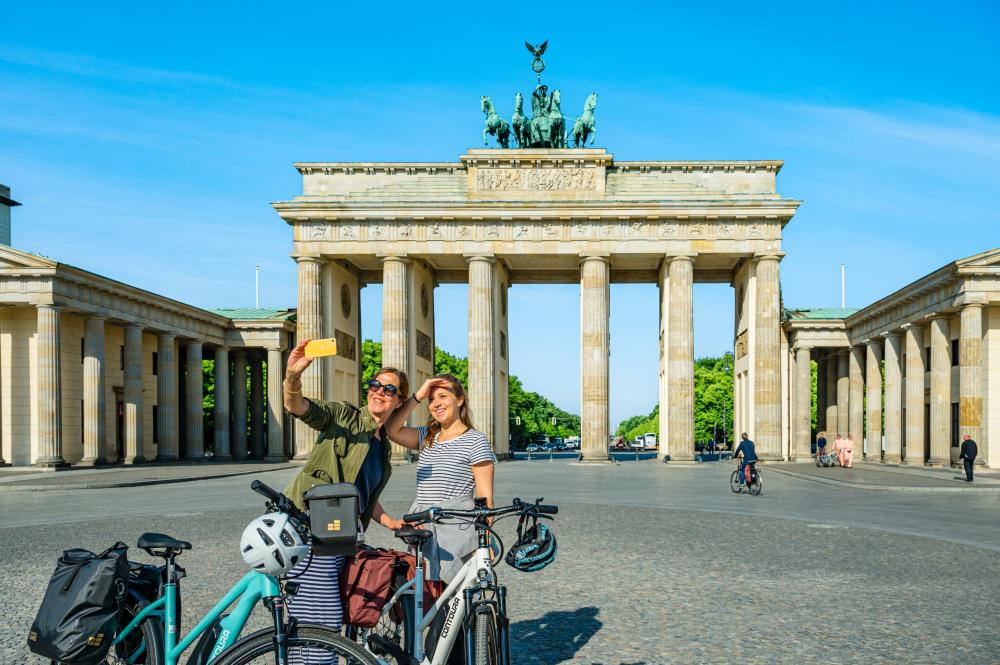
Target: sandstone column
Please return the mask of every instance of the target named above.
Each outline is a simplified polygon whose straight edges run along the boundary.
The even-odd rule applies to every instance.
[[[301,342],[307,339],[318,339],[322,337],[322,302],[321,259],[314,257],[301,257],[297,258],[298,272],[297,340]],[[321,363],[315,361],[302,375],[302,393],[304,397],[323,398],[323,381]],[[307,459],[316,440],[316,432],[296,419],[295,424],[295,459]]]
[[[811,456],[811,408],[812,404],[811,353],[811,347],[803,345],[796,347],[796,359],[795,364],[796,380],[794,388],[794,414],[792,455],[794,460],[808,460]]]
[[[667,392],[669,431],[668,449],[672,460],[690,461],[694,459],[694,385],[693,368],[694,364],[693,305],[693,256],[679,255],[668,258],[669,284],[669,303],[667,327],[667,367],[668,371]]]
[[[218,461],[226,461],[232,459],[232,455],[230,435],[230,384],[229,361],[229,346],[218,346],[215,351],[214,376],[215,385],[213,418],[214,422],[214,444],[215,448],[213,460]]]
[[[757,258],[756,269],[756,304],[754,358],[755,363],[754,382],[754,430],[751,436],[755,441],[759,456],[765,460],[778,460],[782,459],[781,442],[780,338],[780,294],[779,267],[780,255],[762,255]]]
[[[837,430],[845,439],[848,435],[850,430],[850,388],[849,359],[850,351],[846,349],[836,351],[837,365]]]
[[[885,449],[883,461],[886,463],[897,464],[901,463],[902,439],[902,406],[903,370],[900,335],[895,332],[882,333],[885,338]]]
[[[186,378],[185,383],[186,439],[187,443],[186,458],[192,460],[200,460],[204,459],[203,374],[202,362],[203,352],[203,343],[198,340],[189,340],[186,346]]]
[[[267,438],[267,455],[263,461],[270,462],[284,462],[286,458],[283,449],[283,419],[284,415],[282,389],[282,382],[284,374],[283,357],[283,350],[279,348],[269,348],[267,360],[267,407],[268,411],[267,420],[268,431]]]
[[[931,349],[930,372],[930,450],[928,465],[935,466],[950,465],[951,435],[951,367],[950,319],[946,316],[937,316],[930,320],[930,343]]]
[[[826,430],[828,435],[828,442],[831,447],[839,426],[838,415],[840,405],[838,402],[838,378],[839,366],[837,352],[834,350],[829,351],[825,362],[826,366]]]
[[[406,372],[411,381],[415,376],[412,360],[415,351],[411,346],[411,331],[414,323],[410,320],[411,305],[410,301],[411,261],[404,257],[391,256],[383,258],[383,347],[382,366],[394,367]],[[470,371],[470,403],[477,426],[481,426],[481,414],[476,411],[477,404],[471,397],[471,381],[472,347],[469,351]],[[393,459],[409,459],[409,451],[401,446],[393,444],[392,455]],[[471,322],[472,287],[470,282],[470,324]],[[420,386],[414,385],[410,388],[414,390]],[[470,341],[472,333],[470,326]]]
[[[980,445],[982,451],[979,457],[985,459],[985,448],[982,444],[983,397],[982,392],[983,326],[983,304],[971,303],[962,307],[960,318],[959,361],[960,365],[959,392],[959,434],[960,442],[967,433]]]
[[[881,349],[878,340],[866,339],[865,343],[866,347],[866,360],[865,364],[866,372],[867,403],[866,424],[867,451],[865,455],[865,461],[876,462],[881,462],[882,410],[882,396]]]
[[[263,399],[263,364],[261,358],[255,355],[250,358],[250,451],[253,458],[258,460],[264,458],[263,412],[264,408]]]
[[[865,349],[860,346],[852,346],[849,351],[848,361],[849,365],[849,414],[848,433],[854,437],[856,454],[858,459],[862,458],[864,435],[863,425],[864,419],[864,359]]]
[[[468,257],[469,273],[468,302],[469,315],[468,326],[469,400],[470,406],[477,428],[490,438],[495,449],[500,443],[492,440],[495,429],[494,416],[496,361],[495,347],[497,335],[494,304],[495,298],[494,292],[496,263],[494,258],[482,256]]]
[[[158,448],[156,461],[171,462],[178,460],[179,446],[178,415],[178,377],[175,347],[176,337],[171,333],[159,333],[158,338],[157,412],[157,428]]]
[[[827,364],[817,351],[816,363],[817,362],[816,404],[817,426],[817,432],[824,431],[827,429],[826,415],[827,403],[827,393],[826,389],[827,379]],[[812,445],[810,441],[810,450]]]
[[[124,440],[125,452],[123,462],[128,464],[145,462],[143,447],[144,439],[142,355],[142,325],[130,324],[125,327],[124,406],[125,410],[124,431]]]
[[[107,463],[106,451],[105,344],[105,318],[100,316],[89,316],[85,322],[83,377],[83,387],[84,457],[78,464],[82,466],[92,466]]]
[[[609,453],[609,413],[608,408],[609,386],[609,310],[610,262],[607,256],[584,256],[581,265],[581,375],[582,394],[581,435],[581,452],[584,460],[607,461]]]
[[[66,467],[62,454],[62,429],[61,425],[62,409],[60,341],[60,309],[53,305],[37,305],[37,338],[36,355],[37,379],[35,400],[38,416],[37,440],[38,444],[35,466],[50,468]]]
[[[247,440],[247,358],[244,349],[234,349],[233,354],[231,390],[232,398],[231,406],[232,418],[231,450],[233,460],[246,460],[248,451]]]
[[[923,346],[923,329],[914,324],[908,323],[903,325],[905,340],[906,387],[905,391],[906,411],[906,441],[903,459],[904,464],[923,465],[925,461],[924,449],[925,439],[925,362]]]

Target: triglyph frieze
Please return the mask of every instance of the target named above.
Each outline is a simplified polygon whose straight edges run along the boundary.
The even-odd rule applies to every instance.
[[[476,171],[475,188],[479,191],[547,191],[570,190],[596,190],[596,171],[591,168],[529,169],[509,168],[481,168]]]

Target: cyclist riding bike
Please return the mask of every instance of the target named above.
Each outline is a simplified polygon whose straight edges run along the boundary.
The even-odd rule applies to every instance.
[[[755,449],[755,445],[753,441],[749,439],[747,433],[741,433],[741,441],[733,454],[733,459],[742,456],[742,460],[740,464],[739,485],[744,485],[747,480],[747,467],[757,462],[758,458]]]

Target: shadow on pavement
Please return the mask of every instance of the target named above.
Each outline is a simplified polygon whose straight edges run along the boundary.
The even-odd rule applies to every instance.
[[[553,665],[571,660],[576,654],[596,633],[604,625],[596,618],[600,610],[592,605],[572,611],[555,611],[549,612],[539,619],[520,621],[511,625],[511,661],[522,662],[518,655],[542,657],[542,662]],[[629,665],[646,665],[643,663],[635,663]]]

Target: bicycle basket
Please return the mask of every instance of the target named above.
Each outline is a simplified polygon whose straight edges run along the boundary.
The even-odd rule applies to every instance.
[[[360,523],[359,494],[356,485],[349,483],[333,483],[314,486],[304,494],[304,498],[309,508],[314,552],[321,556],[348,555],[356,553],[363,542],[363,531]]]

